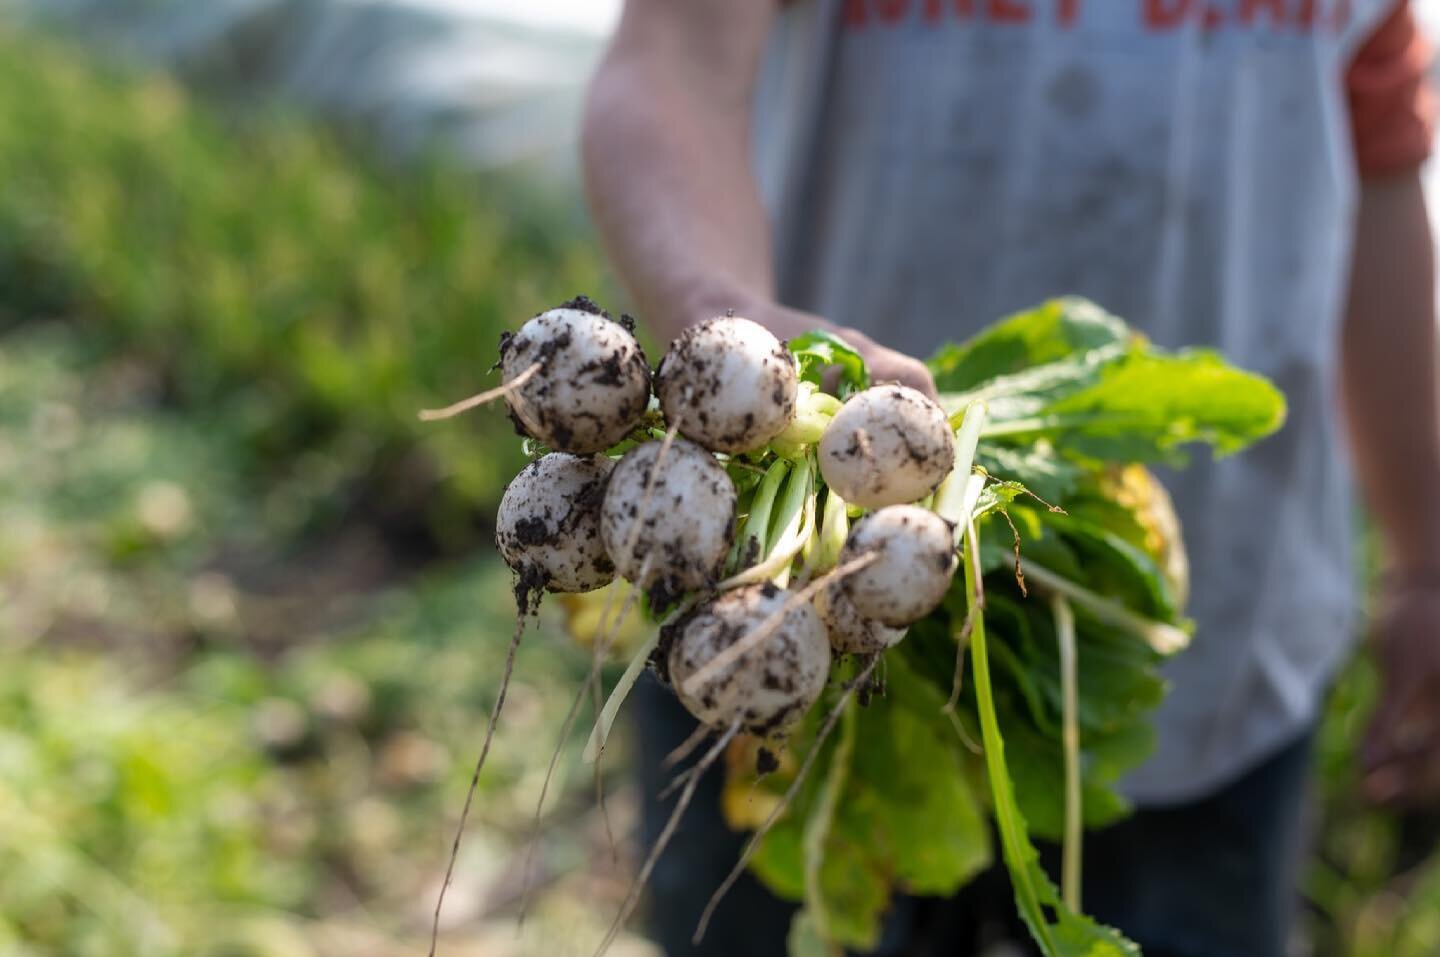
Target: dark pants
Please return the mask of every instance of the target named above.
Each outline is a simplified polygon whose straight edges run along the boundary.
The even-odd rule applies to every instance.
[[[1142,810],[1113,827],[1085,836],[1084,907],[1091,917],[1124,930],[1151,957],[1283,957],[1298,900],[1298,869],[1304,847],[1303,808],[1312,734],[1308,732],[1220,791],[1192,804]],[[650,882],[651,928],[669,957],[782,957],[793,905],[776,900],[747,873],[724,900],[699,949],[688,943],[702,908],[737,858],[744,837],[727,829],[717,810],[721,776],[717,767],[706,779],[667,851],[657,863]],[[995,867],[948,899],[900,898],[893,907],[877,954],[891,957],[960,957],[998,940],[1026,941],[1003,868]],[[659,768],[660,760],[687,736],[695,725],[668,693],[647,679],[635,692],[641,733],[645,839],[653,843],[673,804],[654,800],[670,775]],[[1058,851],[1040,848],[1052,875],[1058,868]]]

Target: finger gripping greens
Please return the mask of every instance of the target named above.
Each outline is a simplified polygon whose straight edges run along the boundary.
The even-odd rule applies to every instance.
[[[1158,665],[1189,642],[1182,539],[1168,499],[1144,464],[1184,465],[1185,446],[1199,442],[1228,455],[1274,431],[1284,418],[1284,398],[1267,382],[1206,351],[1161,352],[1091,302],[1055,299],[941,349],[930,361],[940,401],[894,383],[871,383],[863,358],[833,333],[811,331],[783,345],[757,323],[726,315],[695,326],[670,345],[653,380],[631,331],[582,297],[531,319],[501,345],[502,386],[424,416],[441,419],[503,395],[535,458],[508,486],[497,517],[496,546],[517,577],[517,625],[509,655],[544,592],[569,592],[565,611],[591,641],[592,669],[575,702],[593,695],[596,712],[584,758],[600,767],[609,733],[637,679],[649,668],[696,720],[696,732],[666,765],[693,761],[666,790],[679,796],[596,955],[614,942],[707,769],[723,766],[729,823],[751,834],[733,869],[696,922],[700,939],[719,900],[747,866],[777,894],[803,903],[792,938],[813,953],[873,948],[894,893],[952,894],[998,855],[1010,873],[1017,909],[1045,957],[1122,957],[1139,952],[1122,934],[1078,913],[1081,830],[1113,822],[1127,811],[1115,782],[1148,753],[1151,715],[1166,691]],[[1038,865],[1032,834],[1063,842],[1063,889]],[[504,700],[507,666],[470,787],[473,795]],[[602,688],[600,663],[618,651],[629,663],[614,687]]]

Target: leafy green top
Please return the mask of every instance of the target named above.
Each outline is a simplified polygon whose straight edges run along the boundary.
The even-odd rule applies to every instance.
[[[1281,427],[1284,397],[1264,378],[1236,369],[1210,350],[1161,351],[1093,303],[1065,297],[1005,319],[963,343],[942,347],[929,362],[954,424],[977,402],[987,411],[974,463],[989,480],[972,513],[977,527],[966,548],[966,582],[957,580],[945,603],[885,656],[885,691],[846,716],[839,740],[829,740],[791,808],[762,844],[751,866],[774,890],[806,904],[791,934],[792,951],[806,957],[873,945],[892,893],[950,894],[992,860],[981,808],[988,805],[1023,916],[1044,953],[1053,957],[1126,957],[1139,951],[1118,933],[1068,909],[1041,865],[1030,836],[1059,839],[1064,821],[1062,698],[1057,632],[1048,604],[1030,597],[1024,569],[1087,596],[1075,605],[1082,802],[1086,827],[1107,824],[1129,811],[1113,785],[1153,747],[1150,717],[1165,693],[1156,646],[1120,624],[1138,622],[1184,632],[1184,548],[1164,490],[1136,463],[1184,464],[1187,445],[1206,444],[1219,456],[1234,453]],[[840,366],[842,390],[862,389],[869,381],[861,358],[834,336],[818,331],[791,340],[804,378],[818,384],[826,367]],[[790,783],[794,766],[758,780],[732,766],[727,809],[737,826],[754,826],[753,804],[768,809]],[[825,708],[817,708],[788,743],[796,753],[808,752]],[[968,644],[971,674],[949,708],[957,656]]]

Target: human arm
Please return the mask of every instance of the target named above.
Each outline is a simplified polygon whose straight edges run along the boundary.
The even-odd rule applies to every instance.
[[[812,328],[829,328],[865,355],[874,378],[899,380],[934,393],[932,380],[921,362],[886,348],[856,330],[838,327],[820,317],[776,302],[770,231],[748,153],[751,104],[760,61],[777,10],[773,0],[627,0],[618,30],[591,84],[582,133],[582,165],[592,213],[609,255],[651,328],[668,339],[689,325],[732,309],[767,326],[782,340]]]
[[[1374,638],[1383,683],[1382,700],[1374,717],[1363,755],[1366,795],[1382,802],[1415,802],[1440,797],[1440,391],[1437,367],[1434,248],[1418,169],[1365,180],[1358,209],[1349,299],[1342,332],[1342,396],[1357,475],[1370,511],[1383,536],[1387,566]]]

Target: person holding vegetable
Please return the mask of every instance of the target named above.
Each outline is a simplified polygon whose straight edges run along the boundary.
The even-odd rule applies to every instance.
[[[1432,238],[1418,174],[1433,135],[1427,50],[1406,3],[1381,0],[631,0],[593,83],[585,119],[582,158],[595,218],[615,265],[659,336],[732,309],[786,337],[815,327],[832,329],[864,354],[873,375],[935,392],[921,355],[1017,308],[1059,293],[1083,294],[1122,316],[1162,345],[1208,344],[1276,381],[1291,403],[1285,428],[1249,454],[1164,475],[1184,524],[1193,571],[1194,646],[1170,665],[1155,754],[1127,783],[1137,814],[1087,839],[1086,910],[1127,932],[1151,955],[1282,955],[1293,909],[1309,746],[1325,690],[1358,631],[1345,451],[1387,547],[1374,631],[1385,690],[1364,748],[1365,792],[1377,802],[1416,803],[1440,799],[1440,425]],[[685,825],[652,877],[658,931],[668,954],[783,954],[788,911],[753,885],[732,894],[701,950],[688,944],[698,910],[734,858],[735,839],[713,815],[710,823]],[[996,894],[983,879],[949,902],[911,901],[894,913],[879,953],[964,953],[979,945]],[[651,775],[676,725],[669,698],[651,693],[643,726]]]

